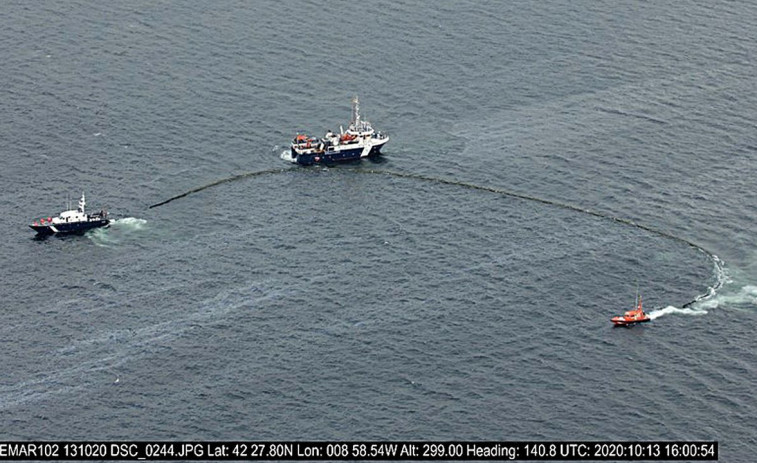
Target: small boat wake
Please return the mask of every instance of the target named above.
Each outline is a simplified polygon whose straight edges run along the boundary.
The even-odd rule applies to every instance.
[[[98,246],[103,247],[109,247],[117,245],[129,236],[146,228],[147,221],[143,219],[131,217],[117,219],[112,221],[109,227],[105,228],[100,228],[92,230],[86,233],[86,236]]]
[[[665,315],[674,314],[697,316],[705,315],[708,313],[706,310],[699,308],[694,308],[690,307],[684,308],[679,308],[672,306],[666,306],[668,307],[653,310],[647,314],[650,319],[654,320],[661,317]]]
[[[719,291],[727,284],[732,282],[723,262],[718,256],[707,251],[702,248],[698,248],[703,252],[712,260],[714,266],[713,271],[713,275],[715,279],[713,286],[709,287],[706,293],[698,295],[691,301],[683,305],[681,308],[670,305],[662,308],[656,308],[647,313],[641,312],[641,302],[637,299],[638,309],[647,319],[639,321],[648,321],[655,320],[663,316],[675,314],[679,315],[696,316],[706,315],[709,309],[718,307],[719,301],[727,297],[720,294]],[[637,320],[632,320],[627,316],[633,312],[626,312],[625,321],[620,317],[613,318],[613,324],[624,326],[634,324]],[[757,287],[753,287],[754,302],[757,303]]]
[[[123,218],[114,220],[111,224],[111,228],[116,228],[130,230],[140,230],[144,228],[147,222],[145,219],[136,218],[132,217]]]
[[[716,309],[720,307],[726,307],[741,310],[757,310],[757,286],[753,285],[745,285],[740,288],[732,292],[725,292],[716,294],[712,297],[696,305],[704,309]]]
[[[717,307],[717,304],[712,307],[711,302],[717,300],[719,296],[719,291],[728,283],[732,281],[729,276],[724,263],[718,256],[705,250],[701,247],[700,250],[708,255],[714,264],[713,275],[715,279],[713,286],[709,287],[706,293],[696,296],[695,299],[685,304],[680,308],[671,305],[666,307],[653,310],[648,315],[652,321],[665,315],[673,314],[695,316],[699,316],[706,315],[711,308]]]
[[[741,310],[757,310],[757,286],[748,284],[740,287],[736,286],[723,262],[715,255],[711,255],[714,265],[715,284],[709,288],[706,294],[699,295],[692,301],[686,304],[681,308],[670,306],[653,310],[647,315],[653,320],[662,316],[672,314],[695,316],[705,315],[712,309],[725,308]]]
[[[692,306],[698,305],[715,297],[720,289],[726,284],[732,282],[732,280],[729,276],[724,263],[718,256],[705,250],[700,248],[701,251],[707,254],[713,262],[714,267],[713,272],[715,279],[715,283],[713,286],[709,287],[707,293],[696,296],[694,300],[683,305],[683,308],[688,308]]]
[[[291,150],[285,150],[280,153],[280,158],[285,161],[290,162],[295,162],[295,159],[292,157]]]

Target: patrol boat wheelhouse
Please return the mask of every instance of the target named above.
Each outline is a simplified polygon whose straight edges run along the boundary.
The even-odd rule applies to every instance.
[[[86,203],[84,193],[83,193],[76,210],[68,210],[60,213],[58,217],[40,218],[29,225],[33,229],[39,234],[44,235],[59,233],[69,233],[88,230],[88,229],[106,226],[111,222],[108,218],[108,213],[104,210],[91,214],[85,214],[85,207]]]
[[[376,154],[380,154],[381,147],[388,142],[389,138],[386,134],[374,131],[369,122],[360,118],[358,97],[356,95],[352,100],[352,115],[349,127],[345,132],[341,127],[339,135],[329,130],[321,140],[314,137],[309,137],[305,134],[297,134],[292,142],[290,151],[282,153],[282,159],[303,165],[311,165],[323,162],[327,163],[331,162],[355,160]]]

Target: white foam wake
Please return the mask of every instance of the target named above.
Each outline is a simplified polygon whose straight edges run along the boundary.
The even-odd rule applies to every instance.
[[[715,283],[712,287],[708,287],[708,293],[697,296],[693,302],[693,304],[699,305],[704,302],[716,296],[721,288],[726,284],[732,282],[724,263],[717,255],[712,254],[711,257],[713,260],[714,267],[713,272],[717,281]]]
[[[757,308],[757,286],[751,285],[744,285],[737,292],[717,293],[713,297],[700,301],[696,305],[704,309],[714,309],[722,306],[727,307],[744,309]]]
[[[109,247],[118,244],[129,235],[145,228],[148,221],[144,219],[129,217],[113,220],[108,227],[97,228],[87,232],[86,236],[94,242],[97,246],[104,247]]]
[[[647,314],[649,318],[653,320],[661,317],[665,315],[676,314],[698,316],[704,315],[708,313],[706,310],[699,308],[694,308],[690,307],[686,308],[679,308],[672,306],[666,306],[668,307],[653,310]]]
[[[728,270],[717,256],[713,256],[715,263],[715,269],[716,283],[708,289],[707,293],[699,296],[691,303],[682,308],[671,306],[653,310],[647,314],[652,320],[668,314],[676,314],[698,316],[707,314],[711,310],[721,308],[752,311],[757,309],[757,285],[747,284],[741,286],[735,285]]]
[[[291,150],[285,150],[281,152],[280,157],[283,160],[290,162],[294,162],[294,158],[292,157]]]
[[[715,277],[715,282],[713,286],[709,287],[707,293],[698,295],[692,302],[685,304],[683,308],[678,308],[674,306],[669,306],[659,309],[655,309],[647,314],[652,320],[670,314],[676,314],[698,316],[708,314],[707,309],[717,307],[717,301],[713,306],[713,301],[716,301],[720,298],[719,291],[727,284],[732,282],[724,263],[717,255],[710,254],[714,266],[713,273]]]
[[[136,218],[132,217],[123,218],[117,219],[111,222],[110,226],[119,228],[126,229],[140,230],[144,228],[147,222],[145,219]]]

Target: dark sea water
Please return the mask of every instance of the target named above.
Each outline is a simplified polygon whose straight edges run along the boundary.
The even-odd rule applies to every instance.
[[[756,10],[752,2],[617,2],[613,1],[431,2],[51,2],[7,1],[0,6],[0,204],[6,231],[0,253],[0,439],[5,440],[718,440],[724,462],[755,462],[757,419],[757,261],[755,163],[757,159]],[[317,134],[348,122],[352,95],[360,95],[362,115],[392,136],[382,159],[334,167],[298,168],[279,159],[295,131]],[[76,236],[36,240],[27,225],[33,218],[56,214],[85,190],[92,211],[105,206],[117,219],[111,227]],[[632,307],[638,286],[654,321],[631,329],[613,329],[609,318]],[[267,169],[273,173],[239,178],[150,209],[150,205],[224,178]]]

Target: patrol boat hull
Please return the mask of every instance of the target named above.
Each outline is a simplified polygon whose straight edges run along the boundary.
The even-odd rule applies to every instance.
[[[86,222],[50,224],[46,225],[37,225],[33,224],[29,226],[40,235],[64,234],[82,232],[95,228],[107,226],[111,223],[109,219],[102,219],[100,220],[94,220]]]

